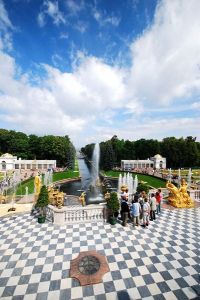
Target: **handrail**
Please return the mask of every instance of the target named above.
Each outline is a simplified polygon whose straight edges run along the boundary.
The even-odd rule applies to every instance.
[[[106,218],[106,204],[99,205],[99,204],[90,205],[82,207],[83,206],[65,206],[60,209],[57,208],[51,205],[48,205],[47,211],[48,219],[54,223],[57,224],[61,225],[66,224],[73,224],[74,222],[78,223],[93,222],[105,222]]]

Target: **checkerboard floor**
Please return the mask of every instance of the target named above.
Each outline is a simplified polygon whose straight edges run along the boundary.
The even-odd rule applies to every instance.
[[[0,219],[0,299],[30,300],[34,299],[41,300],[49,299],[56,300],[80,299],[89,300],[120,299],[171,300],[200,299],[200,236],[199,232],[200,224],[200,208],[195,209],[163,210],[160,216],[146,228],[135,228],[130,224],[124,228],[120,224],[112,225],[99,223],[89,224],[77,224],[59,227],[50,223],[38,224],[37,219],[28,214],[16,215]],[[95,250],[107,257],[110,271],[104,275],[102,283],[89,286],[81,287],[78,281],[69,277],[70,260],[76,258],[79,251]]]

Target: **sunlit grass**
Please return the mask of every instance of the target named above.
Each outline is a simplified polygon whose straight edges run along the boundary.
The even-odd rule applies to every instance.
[[[77,170],[75,171],[71,170],[67,170],[69,171],[59,172],[53,173],[53,182],[59,181],[62,180],[71,178],[75,178],[79,177],[79,171]],[[31,178],[27,180],[22,182],[18,187],[17,190],[16,195],[25,195],[26,193],[26,187],[28,187],[28,193],[30,194],[34,193],[34,178]]]
[[[133,178],[137,175],[139,181],[147,182],[148,185],[157,188],[162,188],[166,187],[166,180],[158,178],[151,176],[138,173],[133,173],[135,174],[129,173],[132,174]],[[107,171],[103,173],[107,176],[114,177],[118,178],[120,173],[123,174],[122,172],[118,171]]]

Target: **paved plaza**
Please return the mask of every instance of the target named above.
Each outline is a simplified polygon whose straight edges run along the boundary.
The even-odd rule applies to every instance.
[[[30,300],[34,299],[41,300],[50,299],[55,300],[82,299],[86,300],[123,299],[143,299],[147,300],[178,299],[182,300],[189,299],[200,299],[200,236],[199,232],[200,224],[200,208],[193,209],[177,209],[171,210],[163,209],[161,215],[147,228],[135,228],[130,224],[125,228],[118,224],[114,225],[98,223],[90,224],[77,224],[59,227],[47,222],[39,225],[36,218],[27,213],[0,218],[0,299]],[[95,250],[106,256],[110,271],[104,275],[102,283],[82,287],[77,280],[69,278],[70,261],[78,256],[80,251]]]

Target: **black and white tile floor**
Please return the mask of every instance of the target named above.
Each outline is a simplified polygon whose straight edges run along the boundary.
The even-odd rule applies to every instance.
[[[59,227],[50,223],[38,224],[36,218],[27,214],[11,216],[11,217],[0,218],[0,299],[30,300],[34,299],[41,300],[49,299],[56,300],[80,299],[89,300],[120,299],[171,300],[200,299],[200,208],[195,209],[163,210],[161,215],[147,228],[135,228],[130,224],[125,228],[118,224],[114,226],[107,224],[77,224]],[[110,270],[103,278],[103,282],[95,285],[81,287],[78,281],[69,277],[70,260],[76,258],[79,251],[96,250],[100,253],[106,255]]]

